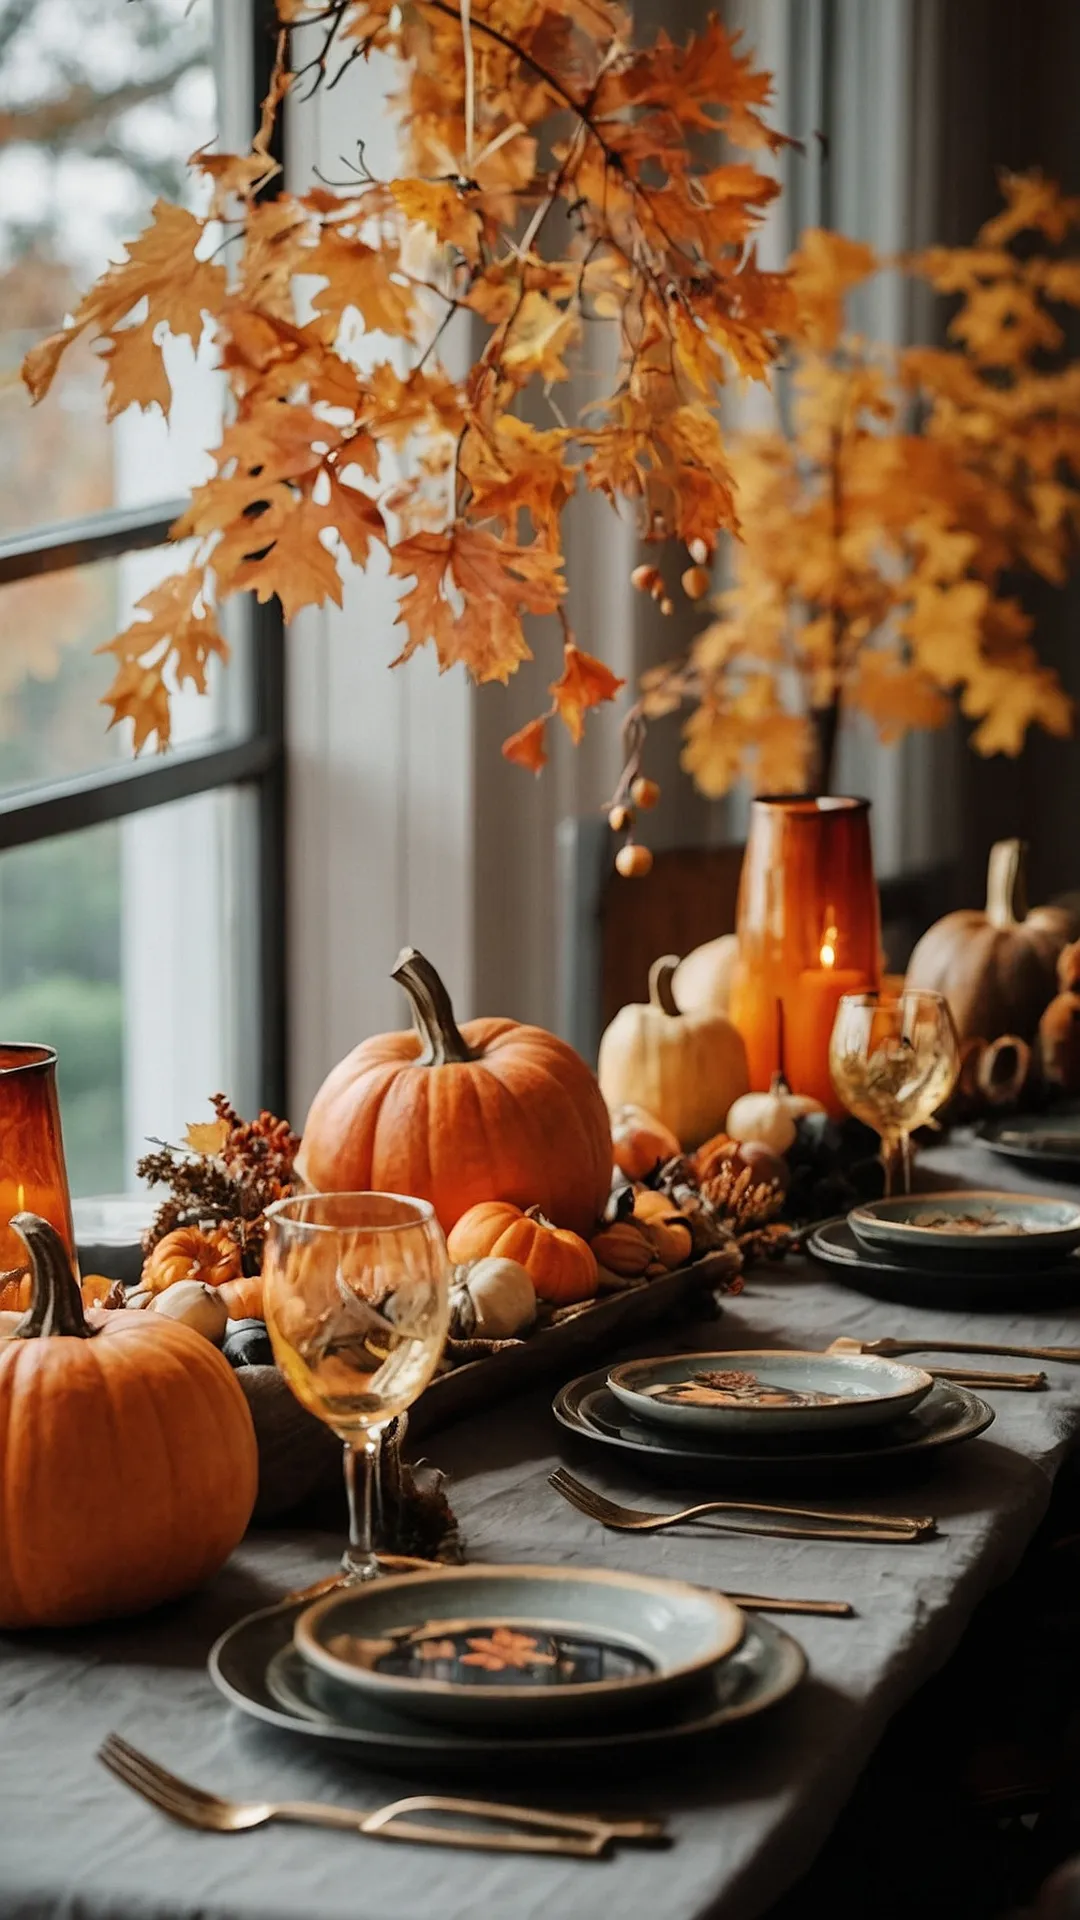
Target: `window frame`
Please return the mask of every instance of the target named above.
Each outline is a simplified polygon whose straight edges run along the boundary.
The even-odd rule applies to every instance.
[[[151,759],[131,759],[68,779],[40,783],[0,796],[0,852],[103,824],[200,793],[241,786],[254,793],[257,819],[257,991],[260,1050],[257,1077],[262,1104],[279,1113],[287,1111],[287,1046],[285,854],[286,796],[284,625],[279,601],[250,603],[246,610],[250,639],[250,694],[247,725],[240,736],[223,744],[175,749]],[[188,503],[176,500],[104,511],[77,521],[48,524],[0,538],[0,586],[166,544],[169,529]],[[248,0],[241,36],[235,14],[222,26],[220,0],[215,7],[217,64],[227,55],[243,69],[245,133],[256,126],[261,102],[268,89],[275,50],[276,12],[273,0]]]

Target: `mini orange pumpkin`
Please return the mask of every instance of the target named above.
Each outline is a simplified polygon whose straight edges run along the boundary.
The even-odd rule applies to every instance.
[[[158,1241],[143,1263],[141,1284],[157,1294],[180,1280],[197,1280],[207,1285],[218,1286],[238,1278],[241,1272],[241,1252],[235,1241],[224,1231],[205,1232],[197,1228],[184,1227],[173,1230]]]
[[[671,1129],[640,1106],[622,1105],[612,1113],[611,1126],[614,1164],[629,1180],[645,1179],[657,1166],[679,1154],[681,1145]]]
[[[534,1208],[526,1213],[506,1202],[485,1202],[473,1207],[454,1225],[447,1243],[452,1262],[461,1264],[493,1255],[518,1261],[529,1272],[538,1298],[559,1306],[592,1298],[598,1290],[599,1279],[596,1254],[575,1232],[553,1226]]]
[[[219,1284],[217,1291],[231,1319],[255,1318],[264,1319],[263,1302],[263,1281],[261,1273],[253,1276],[242,1275]]]

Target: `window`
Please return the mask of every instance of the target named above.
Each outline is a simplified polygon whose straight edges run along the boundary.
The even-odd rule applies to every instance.
[[[283,833],[282,636],[275,609],[239,609],[230,630],[234,661],[207,696],[179,699],[171,753],[132,761],[124,730],[108,733],[101,701],[110,665],[94,651],[130,619],[135,602],[177,563],[162,543],[188,486],[208,470],[207,449],[216,440],[223,394],[206,354],[170,345],[174,425],[132,409],[109,426],[92,351],[75,349],[45,402],[31,410],[17,374],[26,349],[61,323],[83,289],[142,223],[155,197],[187,193],[186,156],[220,132],[225,143],[248,141],[270,68],[273,7],[263,0],[0,0],[0,518],[0,1034],[56,1045],[72,1193],[125,1191],[147,1136],[174,1138],[220,1086],[243,1108],[284,1104],[282,843]]]

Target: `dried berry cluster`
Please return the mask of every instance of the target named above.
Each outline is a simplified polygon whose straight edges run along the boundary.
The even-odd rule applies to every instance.
[[[243,1273],[254,1274],[260,1271],[265,1233],[264,1209],[293,1192],[294,1162],[300,1142],[285,1122],[264,1109],[255,1121],[245,1122],[222,1093],[211,1098],[217,1121],[190,1128],[183,1148],[164,1144],[138,1161],[137,1172],[148,1184],[168,1186],[171,1196],[161,1204],[142,1244],[147,1254],[168,1233],[181,1226],[213,1224],[225,1229],[241,1249]]]

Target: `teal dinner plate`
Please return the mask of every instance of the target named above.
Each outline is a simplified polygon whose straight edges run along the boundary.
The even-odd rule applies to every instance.
[[[1033,1308],[1080,1300],[1080,1255],[1073,1252],[1051,1266],[991,1265],[905,1264],[871,1251],[857,1239],[845,1216],[817,1224],[805,1237],[806,1253],[829,1267],[836,1281],[872,1297],[912,1306],[925,1306],[968,1311],[999,1311],[1007,1307]]]
[[[919,1367],[872,1356],[836,1355],[816,1351],[738,1350],[641,1359],[619,1365],[608,1372],[607,1387],[638,1420],[677,1431],[716,1436],[769,1436],[780,1433],[811,1435],[886,1424],[917,1405],[931,1390],[933,1378]]]
[[[1068,1199],[986,1190],[961,1190],[906,1196],[864,1203],[849,1212],[848,1222],[857,1239],[874,1254],[901,1264],[961,1265],[969,1269],[1030,1267],[1056,1264],[1080,1244],[1080,1204]]]
[[[842,1430],[812,1441],[804,1434],[778,1434],[768,1440],[732,1436],[724,1441],[698,1434],[678,1435],[640,1421],[611,1393],[604,1368],[567,1383],[554,1399],[553,1410],[560,1423],[576,1436],[635,1457],[641,1466],[706,1483],[729,1485],[764,1479],[786,1482],[801,1474],[829,1475],[913,1461],[983,1433],[994,1420],[993,1410],[969,1390],[952,1382],[936,1380],[921,1403],[888,1425],[855,1432]]]
[[[1032,1113],[995,1116],[983,1121],[976,1129],[977,1138],[992,1151],[1011,1162],[1032,1167],[1042,1174],[1075,1180],[1080,1178],[1080,1111],[1065,1109],[1036,1114]]]
[[[505,1777],[557,1765],[561,1775],[584,1770],[592,1781],[622,1766],[635,1769],[656,1753],[674,1758],[685,1744],[757,1715],[779,1702],[797,1686],[806,1672],[805,1654],[795,1640],[765,1617],[746,1615],[743,1639],[729,1658],[709,1670],[688,1690],[655,1701],[649,1712],[626,1722],[527,1736],[494,1729],[488,1732],[431,1724],[395,1712],[372,1696],[342,1687],[327,1674],[302,1659],[293,1642],[294,1625],[305,1601],[261,1610],[244,1618],[220,1637],[209,1655],[208,1670],[214,1685],[238,1711],[268,1726],[334,1748],[372,1767],[453,1779]]]
[[[355,1690],[403,1715],[463,1727],[555,1728],[630,1714],[691,1683],[734,1651],[742,1637],[745,1617],[725,1596],[678,1581],[607,1569],[474,1565],[381,1579],[328,1594],[308,1607],[295,1622],[296,1651],[344,1690]]]

